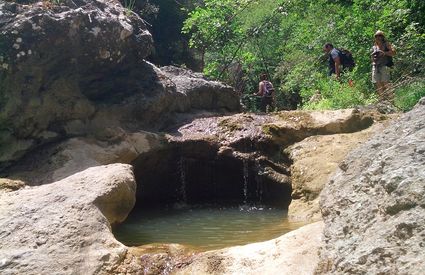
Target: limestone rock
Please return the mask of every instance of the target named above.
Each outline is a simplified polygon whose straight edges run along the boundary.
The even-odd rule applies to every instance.
[[[288,218],[293,221],[314,221],[322,219],[319,206],[319,195],[329,178],[335,171],[340,163],[350,151],[359,146],[375,134],[383,130],[390,120],[376,121],[373,126],[358,132],[347,134],[320,135],[309,137],[288,147],[285,151],[293,162],[291,166],[292,200],[288,212]]]
[[[5,178],[0,178],[0,191],[14,191],[22,188],[25,186],[25,182],[24,182],[20,180],[13,180]]]
[[[167,127],[167,123],[177,124],[175,112],[192,112],[198,109],[207,109],[213,111],[230,112],[239,110],[239,97],[230,87],[220,83],[206,80],[202,76],[187,72],[181,69],[169,68],[163,72],[143,59],[151,52],[153,42],[143,20],[135,13],[129,12],[116,0],[40,1],[0,1],[0,32],[2,39],[0,46],[0,158],[0,171],[6,169],[31,152],[45,145],[75,137],[93,137],[98,140],[110,140],[117,133],[116,129],[121,128],[128,134],[132,134],[142,129],[156,130]],[[174,78],[172,71],[180,70],[181,77]]]
[[[57,4],[44,1],[1,1],[0,6],[1,15],[0,30],[2,38],[0,45],[0,89],[2,93],[0,100],[0,164],[18,159],[30,150],[42,144],[61,139],[66,134],[63,128],[64,122],[75,120],[86,122],[96,113],[96,105],[92,100],[111,97],[111,91],[118,100],[122,95],[116,87],[127,90],[125,86],[119,84],[120,80],[119,76],[114,76],[132,63],[128,60],[141,60],[150,53],[152,46],[152,39],[142,20],[134,14],[129,15],[117,1],[107,0],[98,1],[90,0],[62,1]]]
[[[381,133],[354,151],[339,165],[339,169],[322,192],[320,200],[322,213],[325,224],[324,235],[325,245],[321,252],[318,274],[423,274],[425,267],[425,244],[424,240],[425,228],[425,119],[425,100],[421,100],[414,110],[406,114]]]
[[[0,273],[5,274],[105,274],[109,272],[124,259],[128,248],[116,241],[111,231],[111,224],[123,221],[135,203],[135,184],[131,166],[122,164],[109,165],[91,168],[55,183],[34,187],[29,187],[13,192],[0,193],[0,260]]]
[[[182,262],[183,268],[175,270],[175,274],[263,274],[313,274],[315,268],[318,262],[318,249],[322,245],[321,238],[321,234],[323,227],[323,222],[317,222],[286,234],[279,238],[264,242],[234,247],[202,253],[190,259],[186,266]]]
[[[57,181],[91,167],[116,163],[131,163],[142,153],[161,148],[163,138],[159,135],[147,132],[141,131],[133,133],[127,133],[121,129],[109,129],[112,138],[102,140],[91,138],[73,138],[58,144],[54,144],[47,146],[35,151],[22,159],[19,164],[7,170],[8,176],[12,178],[18,178],[25,181],[30,185],[38,185],[47,183]]]
[[[296,111],[292,112],[279,112],[268,115],[256,114],[238,114],[230,116],[210,117],[197,119],[181,127],[174,133],[167,135],[169,142],[178,148],[178,152],[185,157],[201,161],[207,159],[213,162],[228,160],[236,170],[240,167],[251,172],[231,174],[233,178],[240,179],[244,176],[247,186],[247,201],[265,201],[284,208],[288,207],[291,200],[290,194],[295,186],[294,200],[302,197],[296,193],[305,193],[305,200],[311,200],[316,199],[326,180],[326,176],[321,177],[320,183],[309,192],[310,184],[306,189],[299,171],[299,173],[293,171],[296,184],[291,186],[291,175],[289,168],[292,164],[289,158],[296,159],[288,155],[292,149],[284,152],[281,149],[312,136],[339,134],[359,131],[368,127],[374,122],[374,112],[349,109],[344,110],[321,112]],[[335,152],[336,156],[335,160],[330,157],[332,164],[326,169],[327,176],[333,171],[344,154],[357,145],[354,141],[351,147],[345,144],[341,144],[342,152]],[[316,200],[313,210],[316,217],[305,217],[310,214],[305,214],[300,219],[320,219]],[[333,154],[333,142],[337,138],[327,138],[329,146],[326,154]],[[177,163],[178,159],[170,161],[170,163]],[[317,164],[317,158],[312,163]],[[155,186],[160,187],[160,181]],[[315,176],[311,172],[310,178]],[[169,162],[164,169],[170,166]],[[346,141],[350,140],[347,135]],[[315,169],[316,173],[320,168]]]
[[[197,119],[190,123],[178,129],[179,135],[183,135],[183,137],[174,137],[174,140],[190,139],[211,139],[218,140],[224,146],[237,146],[247,140],[260,143],[266,139],[284,146],[292,144],[314,135],[325,135],[343,133],[351,133],[365,129],[372,125],[374,120],[373,118],[374,114],[370,112],[364,112],[354,109],[347,109],[343,110],[315,112],[303,111],[285,111],[274,113],[270,115],[248,114],[239,114],[232,116],[225,116]]]
[[[342,109],[344,110],[324,111],[312,111],[308,112],[304,111],[290,111],[278,113],[279,119],[274,122],[264,125],[263,128],[266,132],[273,136],[273,139],[282,144],[289,145],[302,140],[307,137],[315,135],[326,135],[342,133],[353,133],[367,128],[373,124],[375,113],[356,109]]]
[[[232,87],[223,84],[219,82],[207,80],[201,73],[194,73],[188,70],[183,69],[171,66],[162,67],[161,70],[176,86],[177,92],[186,95],[187,100],[180,100],[178,109],[185,110],[189,109],[183,105],[191,106],[193,108],[202,110],[217,109],[221,109],[239,111],[240,107],[239,97],[237,96]]]

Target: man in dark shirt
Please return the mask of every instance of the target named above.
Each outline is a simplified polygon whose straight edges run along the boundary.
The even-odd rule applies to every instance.
[[[341,59],[339,51],[330,43],[324,44],[323,51],[329,54],[329,75],[335,74],[337,79],[341,78],[340,77],[341,69]]]

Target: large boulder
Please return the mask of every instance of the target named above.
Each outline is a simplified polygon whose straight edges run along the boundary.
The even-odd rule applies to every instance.
[[[194,109],[205,109],[223,111],[239,111],[239,100],[237,95],[229,86],[209,81],[198,75],[189,77],[194,85],[187,86],[181,81],[176,83],[169,77],[171,69],[162,72],[152,64],[143,60],[151,51],[153,45],[152,38],[141,18],[114,0],[76,0],[52,1],[23,0],[11,2],[0,2],[0,33],[2,37],[0,49],[0,171],[35,149],[46,144],[64,140],[71,137],[82,137],[91,136],[95,139],[102,139],[111,132],[119,132],[120,127],[130,134],[141,129],[159,129],[169,122],[176,123],[174,112],[188,112]]]
[[[107,166],[94,167],[55,183],[34,187],[28,187],[12,192],[0,192],[0,274],[103,274],[110,273],[126,256],[127,248],[115,239],[111,231],[111,224],[122,222],[133,207],[135,202],[135,191],[136,187],[131,166],[122,164],[116,164]]]
[[[331,180],[322,192],[320,201],[323,218],[325,223],[324,236],[325,245],[321,251],[318,274],[424,274],[425,268],[425,222],[425,102],[425,97],[412,111],[406,114],[380,134],[349,154],[348,158],[342,162]]]
[[[0,46],[0,88],[1,92],[0,109],[0,163],[16,160],[31,149],[49,141],[61,139],[66,134],[69,127],[89,121],[99,111],[94,100],[102,98],[119,101],[123,95],[135,90],[122,85],[124,77],[122,73],[134,66],[134,60],[141,60],[150,53],[152,46],[152,39],[141,18],[128,12],[116,1],[78,0],[80,1],[62,1],[58,4],[42,1],[0,2],[0,31],[2,38]],[[67,127],[66,123],[74,123]]]
[[[208,81],[202,74],[193,72],[189,70],[184,69],[171,66],[167,66],[165,67],[161,67],[161,72],[165,74],[176,86],[177,92],[186,95],[185,100],[181,100],[179,103],[181,110],[186,110],[190,107],[202,110],[217,109],[240,110],[240,103],[239,98],[234,96],[233,90],[230,86],[226,86],[219,82],[213,81]]]

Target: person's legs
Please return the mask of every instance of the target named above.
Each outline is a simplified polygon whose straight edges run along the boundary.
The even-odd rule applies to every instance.
[[[388,88],[388,83],[390,78],[390,74],[389,70],[386,66],[382,66],[376,67],[374,65],[372,72],[372,81],[376,83],[376,87],[378,95],[379,101],[388,101],[392,102],[394,97],[392,92]]]
[[[382,66],[382,69],[380,69],[380,73],[381,89],[381,93],[383,97],[383,100],[390,102],[393,102],[394,96],[393,91],[389,89],[390,73],[390,69],[386,66]]]
[[[266,112],[267,110],[267,102],[266,97],[262,97],[261,100],[261,104],[260,109],[262,112]]]
[[[267,97],[266,100],[266,111],[267,113],[272,111],[273,109],[273,98],[271,97]]]
[[[385,100],[392,103],[394,102],[394,94],[393,90],[391,90],[389,86],[389,82],[382,82],[382,92],[384,99]]]
[[[378,99],[380,102],[385,100],[384,89],[384,87],[383,82],[378,81],[377,83],[376,81],[376,88],[378,96]]]

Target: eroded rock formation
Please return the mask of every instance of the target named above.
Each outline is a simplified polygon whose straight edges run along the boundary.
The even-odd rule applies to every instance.
[[[65,140],[71,137],[92,137],[96,140],[110,141],[118,131],[132,133],[141,128],[157,129],[163,127],[169,122],[175,123],[174,112],[189,112],[199,108],[217,111],[239,111],[239,98],[229,86],[205,80],[201,75],[187,73],[184,81],[175,76],[176,69],[166,68],[164,73],[153,65],[143,60],[150,52],[152,47],[152,39],[141,18],[121,6],[117,0],[80,0],[78,1],[61,1],[57,3],[42,1],[32,1],[0,2],[0,32],[2,36],[0,62],[0,170],[12,164],[28,153],[46,144]]]
[[[322,245],[321,240],[321,233],[323,226],[323,222],[317,222],[286,234],[281,237],[265,242],[233,247],[216,251],[207,252],[190,258],[185,262],[178,263],[184,267],[174,270],[175,274],[253,274],[313,274],[315,268],[318,262],[318,248]]]
[[[123,8],[116,0],[64,0],[57,4],[34,0],[0,2],[0,32],[3,38],[0,47],[0,171],[11,179],[0,179],[0,271],[6,273],[44,274],[49,273],[76,273],[87,274],[127,272],[136,274],[148,266],[156,271],[172,270],[184,273],[250,274],[283,272],[311,274],[318,264],[318,273],[418,273],[423,267],[424,201],[424,102],[400,121],[339,164],[346,153],[380,128],[374,128],[348,135],[367,128],[379,119],[372,113],[355,109],[324,112],[280,112],[269,115],[241,114],[223,116],[224,112],[239,111],[239,98],[229,86],[205,79],[202,75],[172,67],[158,68],[142,59],[150,53],[152,41],[141,18]],[[204,253],[188,257],[180,255],[179,248],[173,248],[171,253],[143,257],[115,240],[109,225],[122,221],[134,205],[136,194],[139,201],[167,203],[174,199],[183,177],[187,184],[186,199],[196,202],[218,198],[277,205],[289,209],[294,218],[319,219],[317,199],[323,185],[338,164],[340,168],[321,196],[325,227],[325,242],[317,259],[322,224],[318,223],[268,242]],[[211,192],[212,181],[196,185],[208,173],[214,174],[222,185]],[[88,168],[118,162],[129,163],[134,166],[135,178],[129,165],[119,164]],[[183,257],[170,265],[167,257]],[[245,182],[248,189],[244,199],[241,191]],[[195,113],[207,116],[195,119]]]
[[[0,259],[0,273],[5,274],[107,274],[126,257],[127,248],[116,240],[111,231],[111,224],[123,221],[134,205],[136,185],[131,166],[122,164],[115,164],[107,166],[94,167],[57,182],[35,187],[28,187],[12,192],[0,192]]]
[[[142,179],[147,179],[144,189],[153,191],[140,196],[142,201],[152,200],[159,202],[165,197],[175,197],[174,191],[180,188],[181,180],[178,169],[185,168],[186,186],[187,194],[195,199],[202,194],[215,195],[218,183],[222,186],[217,197],[225,198],[226,195],[241,202],[243,185],[247,183],[247,201],[253,203],[267,203],[281,206],[286,208],[291,201],[290,196],[294,184],[303,185],[301,177],[292,177],[290,170],[293,164],[289,156],[293,149],[282,151],[288,145],[302,140],[312,135],[327,136],[332,134],[356,131],[366,128],[373,122],[373,113],[363,112],[356,110],[344,110],[331,112],[283,112],[268,116],[248,114],[197,119],[165,137],[169,145],[163,151],[159,150],[140,155],[134,164],[136,177]],[[338,155],[344,156],[357,142],[352,142],[340,146],[342,150]],[[197,186],[191,192],[191,187],[205,181],[208,186],[204,188]],[[316,198],[322,188],[322,184],[316,189],[317,194],[308,199]],[[215,175],[207,178],[215,178],[215,182],[210,182],[206,179],[205,175]],[[297,194],[299,190],[295,190],[294,199],[300,198]],[[339,160],[334,160],[334,168]]]
[[[352,150],[367,140],[376,133],[381,131],[390,123],[390,119],[381,121],[377,117],[374,125],[364,130],[353,133],[311,136],[286,148],[285,151],[289,156],[292,161],[291,170],[292,200],[288,210],[288,218],[292,221],[316,221],[322,219],[319,204],[319,195],[331,176],[337,168],[339,164],[347,155]]]
[[[335,174],[323,191],[320,200],[322,215],[325,222],[324,237],[325,244],[321,252],[318,274],[423,274],[425,267],[425,243],[424,239],[425,227],[425,97],[414,110],[406,114],[380,134],[353,151],[349,155],[339,166]]]

